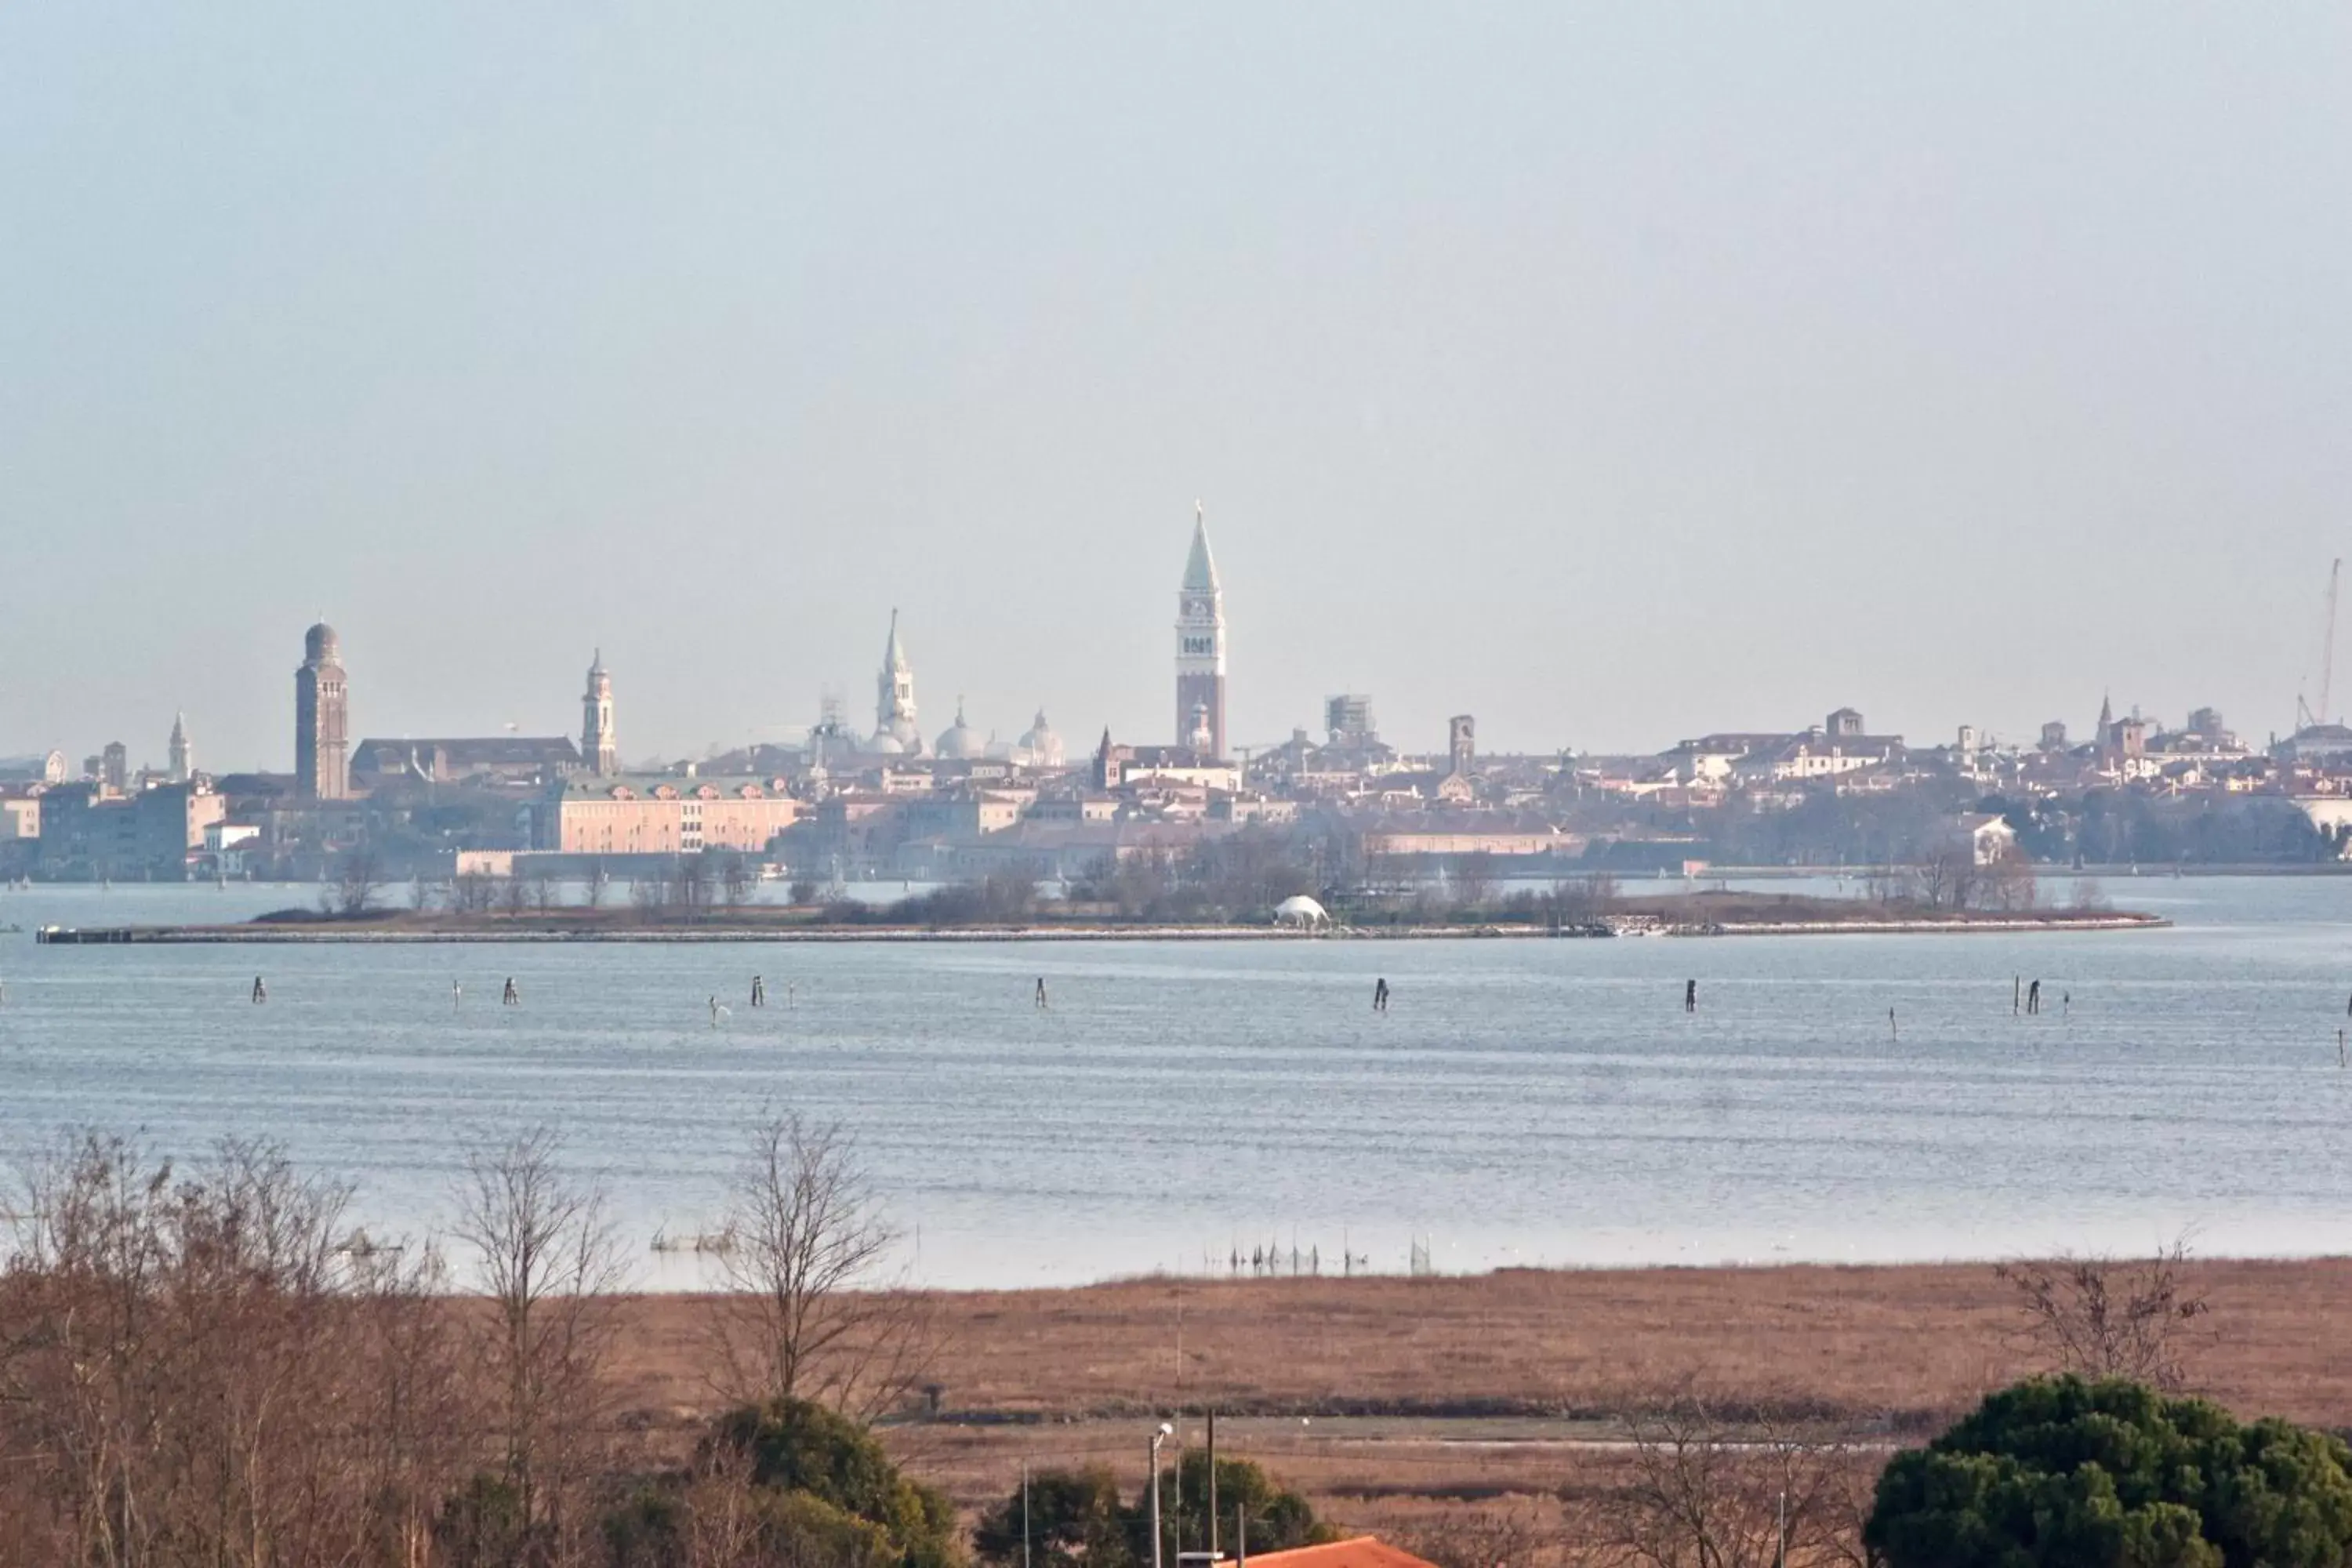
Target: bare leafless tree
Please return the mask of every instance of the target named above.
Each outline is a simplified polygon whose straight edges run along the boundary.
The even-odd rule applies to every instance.
[[[153,1397],[151,1346],[161,1332],[153,1308],[171,1264],[158,1224],[169,1199],[172,1168],[122,1138],[91,1132],[70,1138],[27,1166],[16,1206],[16,1246],[8,1272],[12,1336],[5,1402],[12,1415],[8,1456],[58,1502],[52,1530],[73,1559],[114,1566],[134,1560],[151,1523],[150,1471],[134,1439]]]
[[[1457,856],[1453,859],[1449,874],[1454,892],[1460,906],[1472,910],[1482,907],[1492,895],[1495,883],[1494,857],[1488,851],[1477,850]]]
[[[451,1285],[443,1255],[429,1244],[375,1244],[356,1233],[344,1246],[356,1332],[346,1352],[355,1446],[349,1467],[359,1494],[367,1500],[362,1518],[365,1547],[361,1562],[418,1564],[427,1557],[433,1519],[446,1493],[476,1458],[464,1379],[462,1327],[446,1308]]]
[[[675,883],[677,902],[697,912],[709,909],[715,901],[719,883],[717,860],[713,854],[706,850],[681,858],[676,869]]]
[[[415,1330],[446,1319],[420,1268],[401,1267],[401,1249],[360,1249],[338,1237],[349,1192],[339,1184],[299,1173],[271,1144],[229,1141],[186,1173],[125,1139],[83,1133],[33,1164],[14,1204],[17,1241],[0,1274],[0,1560],[100,1564],[415,1562],[432,1510],[459,1463],[450,1409],[450,1367]],[[406,1556],[375,1548],[406,1541]]]
[[[2045,1357],[2050,1370],[2096,1378],[2123,1377],[2173,1393],[2186,1384],[2188,1355],[2209,1337],[2198,1323],[2211,1312],[2208,1300],[2191,1290],[2183,1272],[2188,1258],[2186,1238],[2179,1238],[2144,1259],[2119,1262],[2099,1256],[2061,1258],[2048,1262],[2018,1261],[1996,1266],[1996,1277],[2014,1288],[2023,1321],[2021,1336]]]
[[[633,878],[630,888],[630,896],[633,906],[642,916],[657,916],[671,908],[676,901],[673,875],[666,866],[636,873]]]
[[[1762,1416],[1735,1424],[1722,1419],[1696,1397],[1686,1396],[1633,1423],[1631,1479],[1597,1500],[1593,1524],[1620,1562],[1641,1568],[1770,1568],[1791,1560],[1814,1563],[1862,1563],[1860,1534],[1875,1467],[1840,1436]]]
[[[498,1391],[497,1425],[502,1440],[504,1478],[515,1488],[523,1521],[560,1548],[587,1529],[578,1494],[593,1469],[593,1445],[609,1397],[604,1373],[614,1328],[614,1293],[624,1282],[623,1264],[601,1186],[561,1168],[562,1141],[551,1130],[541,1126],[468,1152],[467,1179],[459,1191],[455,1235],[473,1253],[490,1310],[482,1317],[474,1351]]]
[[[455,874],[451,885],[451,907],[460,911],[469,913],[486,912],[494,906],[497,889],[496,879],[484,871],[473,870]]]
[[[730,852],[722,861],[719,873],[726,907],[738,908],[748,902],[758,883],[758,867],[749,857],[740,852]]]
[[[1923,901],[1919,868],[1906,865],[1886,864],[1873,868],[1865,873],[1864,879],[1864,895],[1870,901],[1884,905],[1895,905]]]
[[[611,879],[602,861],[598,859],[591,862],[583,886],[583,901],[585,908],[594,910],[602,907],[609,889]]]
[[[1931,908],[1959,910],[1969,907],[1979,875],[1972,849],[1963,847],[1951,847],[1930,853],[1922,859],[1916,869],[1916,897]]]
[[[337,862],[332,884],[328,890],[331,912],[345,919],[356,918],[367,912],[383,885],[380,863],[374,852],[363,847],[347,851]]]
[[[1554,886],[1554,906],[1563,921],[1580,925],[1601,920],[1612,911],[1620,895],[1616,878],[1607,871],[1595,871],[1585,875],[1564,879]]]
[[[2032,861],[2022,851],[2012,844],[1984,868],[1975,886],[1976,900],[1981,908],[2005,912],[2025,912],[2036,908],[2039,895],[2038,879]]]
[[[1538,1568],[1565,1559],[1563,1531],[1548,1525],[1527,1509],[1497,1505],[1473,1509],[1465,1507],[1448,1509],[1441,1521],[1401,1531],[1404,1547],[1439,1568]]]
[[[683,1534],[689,1563],[721,1568],[755,1564],[772,1558],[762,1551],[768,1516],[754,1479],[751,1456],[740,1444],[713,1443],[697,1455],[688,1485],[679,1500],[684,1517]]]
[[[729,1214],[730,1249],[719,1256],[730,1290],[711,1320],[720,1363],[736,1396],[814,1398],[864,1418],[896,1405],[921,1382],[935,1352],[935,1319],[928,1297],[885,1275],[897,1237],[845,1129],[787,1112],[757,1127],[734,1184]]]

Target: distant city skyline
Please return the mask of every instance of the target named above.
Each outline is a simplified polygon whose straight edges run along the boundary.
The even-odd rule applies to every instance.
[[[464,733],[562,735],[567,726],[554,719],[546,701],[518,710],[531,716],[472,726],[435,714],[429,694],[423,703],[427,721],[406,729],[372,723],[365,711],[352,721],[343,712],[340,636],[335,628],[321,622],[310,627],[288,712],[293,726],[284,759],[272,754],[207,764],[207,772],[288,773],[305,795],[341,797],[342,784],[320,786],[311,782],[320,764],[305,748],[303,738],[319,722],[303,705],[321,663],[329,667],[333,687],[331,725],[337,751],[350,744],[343,737],[343,725],[357,721],[366,733],[391,740]],[[568,705],[577,716],[584,701],[587,717],[572,720],[591,771],[613,772],[625,765],[689,761],[751,745],[798,741],[817,723],[826,701],[845,701],[855,716],[854,700],[844,700],[845,684],[829,684],[813,694],[806,718],[744,730],[731,739],[709,741],[698,747],[640,750],[621,748],[614,738],[616,710],[628,702],[625,691],[617,697],[601,643],[592,647],[585,697],[576,678]],[[1204,518],[1197,508],[1180,593],[1176,707],[1180,714],[1205,712],[1201,684],[1212,665],[1222,668],[1224,631],[1222,583],[1207,547]],[[1965,721],[1943,727],[1906,731],[1901,725],[1874,725],[1887,733],[1901,733],[1915,745],[1930,748],[1965,733],[1987,744],[2028,745],[2054,723],[2080,738],[2102,734],[2116,708],[2116,690],[2101,689],[2095,718],[2085,721],[2071,710],[2056,710],[2031,724],[2007,729]],[[1588,753],[1643,754],[1713,732],[1803,729],[1823,725],[1821,713],[1774,711],[1727,716],[1723,721],[1683,728],[1627,745],[1601,747],[1567,742],[1487,745],[1489,751],[1538,755],[1568,747]],[[1287,742],[1294,728],[1319,737],[1325,732],[1328,704],[1336,700],[1367,701],[1381,738],[1402,752],[1439,756],[1449,751],[1451,715],[1432,734],[1399,731],[1384,717],[1388,702],[1376,692],[1349,692],[1336,686],[1282,733],[1237,741],[1238,748],[1254,752]],[[890,611],[883,668],[882,727],[892,727],[887,712],[903,712],[896,726],[907,735],[925,737],[912,751],[927,755],[932,748],[911,693],[915,662],[906,653],[899,628],[900,612]],[[2172,710],[2135,700],[2124,701],[2121,711],[2178,729],[2195,727],[2194,719],[2218,717],[2231,723],[2251,742],[2292,732],[2293,724],[2247,726],[2213,704],[2189,701]],[[182,778],[187,776],[187,710],[174,709],[157,772]],[[1099,729],[1109,729],[1123,742],[1182,742],[1192,737],[1172,728],[1164,733],[1144,726],[1132,730],[1082,718],[1072,729],[1081,742]],[[23,740],[0,736],[0,756],[24,756],[56,748],[71,758],[97,754],[101,744]],[[115,734],[104,745],[124,747],[131,769],[150,765],[137,735]],[[1010,724],[972,724],[985,742],[1012,742],[1017,734]],[[2299,687],[2296,700],[2317,698],[2316,675]],[[963,724],[967,700],[961,693],[952,700],[956,725]],[[343,763],[339,755],[326,764],[323,776],[339,779]],[[657,712],[642,716],[646,729],[662,729]],[[1224,677],[1214,677],[1214,695],[1222,708]],[[2331,701],[2327,717],[2341,718],[2343,701]],[[1213,632],[1213,637],[1195,643],[1187,632]],[[228,706],[252,708],[254,694],[240,694],[248,700]],[[1035,711],[1041,716],[1055,705],[1048,700]],[[395,679],[386,683],[397,691],[404,686]]]
[[[583,702],[579,676],[573,677],[572,695],[564,704],[541,702],[523,710],[531,717],[471,725],[433,715],[428,696],[426,722],[406,729],[373,723],[364,712],[353,719],[338,713],[332,723],[357,723],[363,732],[385,739],[506,733],[554,736],[577,731],[592,772],[597,756],[606,759],[601,772],[640,763],[685,762],[761,743],[800,742],[818,721],[828,700],[845,703],[854,730],[863,732],[854,699],[844,699],[843,686],[830,685],[814,694],[806,719],[742,731],[732,740],[714,740],[698,747],[640,750],[615,742],[615,711],[630,703],[626,690],[618,694],[601,644],[591,648],[585,721],[579,717]],[[1986,745],[2031,746],[2054,723],[2082,742],[2103,731],[2111,716],[2137,716],[2144,711],[2151,721],[2173,730],[2194,729],[2199,719],[2224,721],[2251,743],[2292,733],[2294,724],[2247,725],[2217,705],[2192,701],[2160,710],[2137,700],[2117,703],[2113,689],[2100,691],[2095,718],[2087,720],[2070,710],[2054,711],[2032,724],[2008,729],[1965,721],[1937,728],[1906,730],[1899,724],[1872,723],[1873,731],[1902,735],[1916,747],[1932,748],[1965,733]],[[280,717],[293,726],[280,736],[277,751],[287,753],[215,761],[209,753],[204,770],[211,773],[256,771],[293,776],[305,794],[341,797],[341,784],[323,790],[304,785],[315,766],[302,748],[301,737],[310,723],[301,699],[316,664],[331,663],[341,701],[340,635],[323,622],[310,628],[305,659],[296,672],[296,696]],[[1773,731],[1797,731],[1825,727],[1821,712],[1775,710],[1727,717],[1720,722],[1688,726],[1620,746],[1579,745],[1572,742],[1485,744],[1483,751],[1536,755],[1570,748],[1581,752],[1636,755],[1668,750],[1679,742],[1712,733]],[[1289,741],[1293,729],[1303,729],[1319,740],[1325,732],[1332,702],[1368,706],[1377,734],[1402,752],[1442,757],[1450,750],[1454,715],[1440,721],[1433,733],[1402,732],[1387,720],[1388,702],[1377,692],[1349,692],[1335,687],[1283,732],[1236,743],[1252,753]],[[192,765],[183,761],[192,751],[186,709],[174,709],[166,738],[150,760],[136,731],[111,733],[104,743],[0,737],[0,757],[28,756],[55,748],[71,760],[118,746],[124,748],[129,768],[153,767],[158,774],[184,779]],[[1102,728],[1124,742],[1181,743],[1186,737],[1142,726],[1133,730],[1083,719],[1069,728],[1081,742]],[[905,653],[898,628],[899,615],[889,615],[884,679],[913,680],[915,661]],[[1018,733],[1011,723],[972,724],[985,740],[1013,742]],[[908,704],[915,713],[903,722],[926,739],[916,751],[928,756],[932,749],[917,704]],[[1181,710],[1193,701],[1186,675],[1179,674],[1177,707]],[[950,701],[959,724],[969,704],[961,694]],[[2330,703],[2332,721],[2341,721],[2343,702]],[[549,710],[560,705],[572,710],[568,722]],[[659,728],[657,713],[642,716],[646,728]],[[1035,711],[1041,715],[1055,706],[1048,700]],[[1197,585],[1188,570],[1185,591]],[[1026,731],[1034,718],[1017,721]]]
[[[582,671],[599,647],[614,675],[624,756],[690,756],[786,734],[835,690],[858,710],[893,605],[938,731],[961,694],[972,728],[1011,739],[1044,707],[1061,734],[1171,742],[1168,597],[1197,497],[1206,501],[1229,623],[1230,742],[1278,742],[1336,693],[1369,692],[1394,744],[1432,752],[1462,711],[1494,751],[1649,752],[1712,729],[1801,726],[1845,703],[1917,742],[2087,724],[2104,693],[2175,722],[2208,704],[2252,739],[2292,728],[2297,692],[2315,693],[2327,563],[2352,551],[2352,315],[2338,280],[2352,215],[2324,194],[2352,187],[2352,12],[2067,11],[2000,5],[1929,16],[1858,4],[1717,16],[1507,3],[1472,15],[1216,5],[1168,14],[799,13],[724,0],[687,18],[526,4],[495,12],[427,3],[371,14],[266,4],[230,15],[16,7],[0,16],[0,753],[125,745],[159,767],[179,712],[207,771],[292,767],[291,645],[319,619],[341,634],[353,736],[578,732]]]

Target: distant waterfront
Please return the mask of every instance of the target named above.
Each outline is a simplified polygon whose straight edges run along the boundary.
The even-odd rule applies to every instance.
[[[908,1259],[931,1283],[1011,1285],[1213,1265],[1272,1241],[1401,1270],[1418,1238],[1442,1269],[1513,1263],[1978,1257],[2059,1245],[2139,1247],[2190,1225],[2205,1252],[2307,1252],[2352,1247],[2352,1186],[2340,1139],[2352,1086],[2336,1054],[2352,979],[2352,897],[2331,879],[2145,878],[2108,896],[2179,921],[2161,932],[1890,936],[1860,942],[994,944],[978,947],[370,949],[35,949],[35,924],[237,919],[316,896],[303,888],[42,888],[0,894],[0,1143],[10,1155],[74,1122],[136,1129],[184,1153],[229,1131],[281,1137],[303,1161],[352,1176],[372,1229],[429,1222],[467,1131],[542,1118],[569,1131],[577,1158],[605,1170],[633,1235],[691,1228],[714,1209],[734,1136],[772,1101],[850,1121],[910,1228]],[[2011,980],[2042,978],[2052,1012],[2011,1017]],[[1395,987],[1391,1013],[1369,1013],[1375,975]],[[257,966],[268,971],[269,1004],[244,999]],[[1700,980],[1700,1011],[1681,1012],[1684,979]],[[1044,973],[1054,1005],[1037,1013],[1029,988]],[[771,1005],[746,1005],[755,964]],[[509,973],[523,1005],[496,1005]]]

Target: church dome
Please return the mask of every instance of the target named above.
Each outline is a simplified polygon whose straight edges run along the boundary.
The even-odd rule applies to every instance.
[[[340,641],[338,633],[328,624],[322,622],[310,626],[305,636],[306,658],[312,662],[327,662],[339,659]]]
[[[1045,713],[1042,709],[1036,714],[1032,727],[1021,736],[1017,743],[1018,747],[1028,753],[1034,765],[1054,767],[1062,765],[1066,760],[1063,743],[1048,724]]]
[[[936,754],[944,760],[977,760],[985,756],[986,743],[983,738],[966,722],[960,699],[954,725],[941,733],[937,742]]]
[[[868,750],[875,754],[885,755],[903,755],[907,749],[902,742],[887,729],[877,731],[868,743]]]

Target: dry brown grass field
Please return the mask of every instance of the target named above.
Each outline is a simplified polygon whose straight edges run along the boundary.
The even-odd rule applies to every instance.
[[[1067,1289],[940,1295],[942,1420],[890,1426],[892,1447],[967,1507],[1006,1495],[1022,1468],[1106,1462],[1131,1480],[1140,1477],[1150,1412],[1220,1410],[1220,1448],[1261,1460],[1342,1522],[1400,1532],[1472,1509],[1543,1518],[1561,1489],[1599,1483],[1623,1458],[1613,1443],[1627,1417],[1692,1394],[1728,1415],[1753,1413],[1824,1423],[1869,1446],[1916,1441],[1994,1388],[2042,1366],[2011,1289],[1981,1263],[1930,1266],[1518,1271],[1460,1278],[1213,1281],[1158,1278]],[[2275,1414],[2326,1426],[2352,1426],[2352,1362],[2338,1348],[2352,1330],[2352,1258],[2289,1262],[2210,1260],[2187,1265],[2184,1285],[2211,1307],[2195,1324],[2186,1358],[2189,1386],[2243,1415]],[[701,1379],[703,1298],[650,1297],[632,1300],[624,1356],[629,1403],[657,1426],[709,1410],[717,1397]],[[1181,1440],[1200,1441],[1198,1421],[1186,1421]]]

